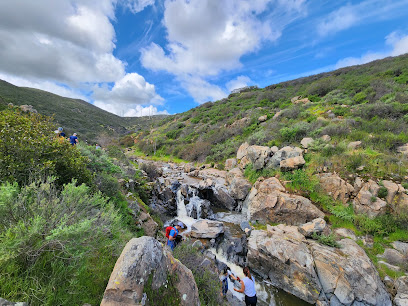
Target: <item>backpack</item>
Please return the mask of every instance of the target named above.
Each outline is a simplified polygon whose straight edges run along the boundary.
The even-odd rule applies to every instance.
[[[166,228],[166,233],[165,235],[168,239],[169,237],[169,235],[172,229],[173,230],[177,233],[177,232],[173,227],[169,226]]]

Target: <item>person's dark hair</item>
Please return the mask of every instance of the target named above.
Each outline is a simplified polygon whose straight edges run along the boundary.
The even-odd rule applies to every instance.
[[[245,276],[247,276],[251,281],[252,279],[252,277],[249,269],[247,266],[243,268],[243,272]]]
[[[223,274],[227,274],[228,272],[228,268],[224,268],[223,270]]]

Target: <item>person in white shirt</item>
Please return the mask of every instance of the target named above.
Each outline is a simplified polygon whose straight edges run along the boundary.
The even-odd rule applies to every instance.
[[[255,285],[255,280],[253,276],[252,276],[248,267],[244,267],[243,272],[245,276],[244,279],[240,280],[240,279],[232,275],[230,276],[235,280],[236,280],[240,281],[241,285],[241,289],[234,288],[235,291],[246,294],[245,295],[245,300],[246,306],[256,306],[257,302],[257,299]]]

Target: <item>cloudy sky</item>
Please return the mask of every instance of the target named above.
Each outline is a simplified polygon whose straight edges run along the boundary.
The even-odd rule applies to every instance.
[[[299,0],[12,0],[0,0],[0,78],[18,86],[34,87],[69,97],[80,98],[121,116],[136,116],[163,113],[173,114],[185,111],[207,101],[215,101],[227,96],[233,89],[249,85],[263,87],[283,81],[351,65],[362,64],[373,60],[408,53],[408,0],[369,0],[363,1]]]

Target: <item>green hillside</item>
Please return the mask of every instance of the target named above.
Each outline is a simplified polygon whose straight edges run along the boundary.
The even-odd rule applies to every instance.
[[[327,144],[319,140],[315,142],[308,159],[309,166],[329,165],[332,169],[345,174],[355,172],[357,168],[363,167],[362,174],[378,177],[393,176],[400,179],[408,173],[405,172],[407,161],[397,151],[398,146],[408,143],[408,54],[398,57],[388,58],[363,65],[350,67],[281,83],[262,88],[253,87],[242,90],[214,103],[209,102],[184,113],[166,117],[153,130],[147,129],[138,135],[138,146],[145,154],[152,154],[155,146],[157,155],[171,155],[191,161],[221,162],[235,155],[239,146],[245,141],[251,144],[273,146],[298,145],[304,136],[316,139],[328,134],[332,140]],[[346,145],[352,141],[362,141],[362,147],[357,150],[349,150]],[[294,103],[290,100],[297,96],[307,98],[306,103]],[[258,118],[264,115],[268,116],[263,123]]]
[[[76,132],[82,140],[86,139],[90,142],[96,141],[100,141],[100,138],[116,138],[128,132],[127,127],[130,127],[132,131],[151,125],[151,122],[163,118],[163,116],[153,116],[150,118],[123,118],[108,112],[82,100],[62,97],[45,91],[31,88],[18,87],[4,81],[0,80],[0,110],[5,108],[8,103],[16,105],[32,105],[39,113],[49,116],[53,116],[58,125],[63,127],[67,135]]]

